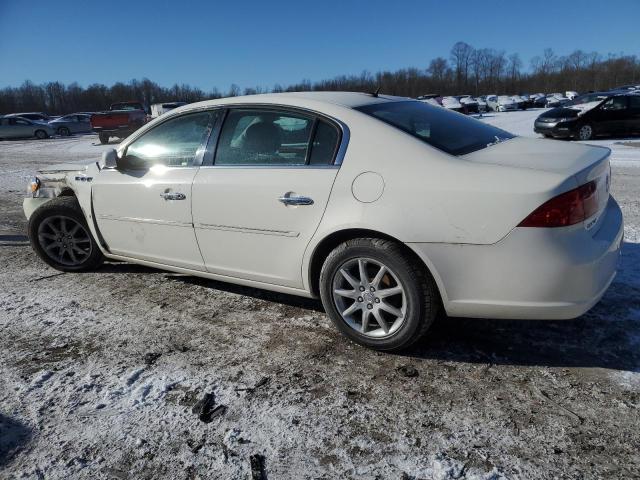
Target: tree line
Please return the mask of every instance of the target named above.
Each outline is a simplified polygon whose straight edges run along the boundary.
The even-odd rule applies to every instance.
[[[636,55],[611,54],[604,56],[596,52],[577,50],[566,56],[558,55],[549,47],[540,55],[532,58],[528,69],[524,70],[522,61],[517,53],[508,54],[503,50],[476,48],[464,42],[457,42],[452,48],[448,57],[433,58],[425,68],[406,68],[394,71],[364,72],[358,75],[344,75],[314,82],[306,80],[288,86],[276,85],[272,88],[259,87],[242,89],[233,83],[226,93],[215,88],[206,92],[199,88],[184,84],[165,88],[146,78],[125,83],[119,81],[110,87],[98,83],[83,87],[75,83],[66,85],[56,81],[37,85],[27,80],[20,86],[0,89],[0,114],[23,111],[40,111],[57,114],[85,111],[89,112],[104,110],[113,102],[136,100],[148,105],[161,102],[178,101],[192,102],[223,97],[285,91],[361,91],[372,92],[378,89],[386,94],[414,97],[429,93],[445,95],[469,94],[473,95],[492,94],[551,93],[572,90],[580,92],[610,89],[625,84],[640,84],[640,61]]]

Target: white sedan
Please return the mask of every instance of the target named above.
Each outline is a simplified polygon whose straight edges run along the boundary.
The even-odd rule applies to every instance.
[[[191,104],[172,111],[145,125],[97,162],[81,168],[74,164],[48,168],[31,182],[32,194],[23,202],[32,246],[44,261],[58,270],[74,272],[97,268],[104,259],[132,262],[177,272],[308,297],[319,297],[337,328],[354,341],[382,351],[405,348],[424,335],[441,306],[451,316],[526,319],[567,319],[581,315],[599,301],[615,275],[623,232],[622,212],[610,194],[609,149],[516,136],[468,117],[415,100],[371,94],[315,92],[237,97]]]

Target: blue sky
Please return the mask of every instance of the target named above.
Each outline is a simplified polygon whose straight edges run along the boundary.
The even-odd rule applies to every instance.
[[[288,1],[169,1],[101,0],[81,1],[0,0],[0,86],[17,86],[27,79],[39,83],[49,81],[110,84],[145,76],[164,86],[185,82],[209,91],[214,86],[225,92],[233,82],[242,87],[284,85],[305,79],[318,80],[339,75],[415,66],[424,69],[435,56],[448,57],[452,45],[460,39],[478,48],[485,47],[520,53],[526,67],[531,59],[549,46],[562,55],[577,49],[607,53],[640,54],[640,0],[563,0],[545,1],[519,0],[362,1],[358,0]]]

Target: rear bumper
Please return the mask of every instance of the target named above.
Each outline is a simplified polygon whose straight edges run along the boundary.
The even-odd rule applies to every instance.
[[[439,287],[447,314],[451,316],[487,318],[522,319],[569,319],[578,317],[594,306],[601,298],[615,277],[623,236],[623,215],[616,201],[611,197],[596,232],[586,230],[582,224],[565,228],[515,228],[507,237],[492,245],[432,244],[416,243],[408,244],[431,268]]]

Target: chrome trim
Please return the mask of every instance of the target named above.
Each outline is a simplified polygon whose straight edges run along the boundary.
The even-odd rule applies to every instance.
[[[281,169],[304,169],[308,170],[313,169],[338,169],[341,167],[338,165],[284,165],[280,164],[268,165],[260,165],[240,164],[238,165],[204,165],[199,168],[204,169],[214,168],[221,169],[272,169],[276,170]]]
[[[244,227],[210,224],[197,223],[193,225],[195,228],[216,230],[236,232],[242,233],[246,233],[270,235],[290,237],[298,237],[300,232],[288,231],[284,231],[264,229],[259,229]]]
[[[189,222],[182,222],[154,219],[134,217],[117,216],[113,215],[96,215],[96,218],[104,220],[121,221],[140,223],[154,224],[170,226],[185,227],[193,228],[193,224]]]

